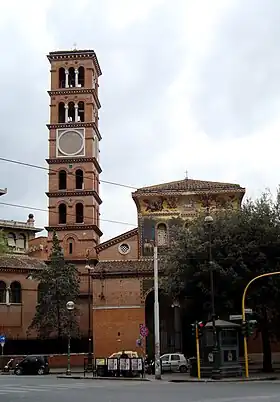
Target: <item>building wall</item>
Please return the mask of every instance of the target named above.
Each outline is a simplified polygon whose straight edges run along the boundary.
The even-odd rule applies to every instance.
[[[110,247],[104,249],[99,252],[99,259],[103,261],[104,260],[114,260],[116,259],[121,260],[134,259],[138,259],[139,250],[138,243],[138,233],[130,238],[119,242],[115,244]],[[124,251],[126,248],[126,244],[128,247],[128,251],[124,253],[123,254],[121,246],[124,246]]]
[[[94,280],[93,285],[93,327],[95,352],[97,356],[108,356],[122,349],[129,350],[136,350],[136,341],[139,337],[139,325],[145,323],[145,308],[141,302],[141,280],[138,278],[116,278],[114,279],[105,279],[104,281]]]
[[[13,281],[18,281],[21,285],[21,296],[22,302],[17,304],[13,303],[9,305],[0,303],[0,328],[6,335],[8,339],[13,339],[31,337],[35,337],[36,335],[34,331],[29,332],[28,328],[34,316],[36,307],[37,295],[37,283],[26,278],[27,274],[26,273],[8,272],[0,272],[0,280],[5,282],[8,288]]]

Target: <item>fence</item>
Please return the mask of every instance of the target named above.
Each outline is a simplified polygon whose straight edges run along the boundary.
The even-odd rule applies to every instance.
[[[142,358],[97,358],[93,360],[91,365],[87,358],[85,358],[84,363],[84,377],[86,373],[91,372],[93,376],[104,377],[121,377],[119,376],[128,377],[133,377],[141,375],[143,378],[145,374],[145,366],[144,362]]]

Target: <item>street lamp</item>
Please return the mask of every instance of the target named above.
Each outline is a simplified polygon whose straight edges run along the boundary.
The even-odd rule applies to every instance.
[[[71,375],[70,355],[71,349],[71,322],[70,318],[73,318],[70,316],[75,307],[75,305],[73,301],[69,301],[66,303],[66,307],[69,313],[69,317],[68,332],[68,345],[67,362],[67,368],[66,375]]]
[[[219,365],[220,358],[219,343],[217,333],[216,323],[215,304],[214,281],[213,265],[212,256],[212,231],[213,217],[209,214],[205,217],[204,221],[208,228],[208,258],[210,278],[211,303],[212,320],[213,338],[213,355],[214,363],[212,373],[212,379],[219,379],[221,374],[220,369],[220,363]]]
[[[98,259],[93,259],[92,262],[94,267],[91,267],[89,260],[85,267],[88,273],[88,356],[87,369],[90,370],[92,369],[93,361],[93,340],[92,319],[92,315],[93,295],[93,291],[92,286],[91,275],[94,271],[95,268],[99,261]]]

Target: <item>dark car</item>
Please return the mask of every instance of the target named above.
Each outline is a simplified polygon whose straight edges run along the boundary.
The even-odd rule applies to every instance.
[[[19,375],[40,375],[49,374],[49,367],[48,358],[45,356],[41,356],[29,355],[31,356],[27,356],[17,364],[16,365],[14,370],[14,374]]]

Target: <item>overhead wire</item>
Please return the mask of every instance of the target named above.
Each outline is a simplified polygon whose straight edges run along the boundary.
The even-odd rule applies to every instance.
[[[9,203],[5,202],[0,202],[0,205],[7,206],[24,209],[28,209],[28,210],[32,211],[49,212],[47,209],[40,208],[36,207],[29,206],[18,204]],[[101,219],[101,218],[98,220],[105,222],[120,224],[126,225],[128,226],[132,226],[136,227],[138,225],[121,221],[110,220],[106,219]],[[76,214],[71,213],[67,213],[67,216],[76,216]],[[59,214],[59,211],[54,211],[56,210],[50,212],[58,214]],[[84,218],[91,219],[92,219],[92,217],[84,216]]]
[[[50,172],[58,173],[59,170],[25,162],[12,159],[0,157],[0,161],[19,165]],[[22,205],[20,204],[15,204],[4,202],[0,202],[0,205],[13,207],[17,208],[28,209],[31,211],[49,212],[48,210],[36,207]],[[102,180],[98,180],[102,183],[116,186],[130,189],[134,190],[138,189],[135,187],[110,181]],[[120,224],[137,227],[135,224],[125,222],[106,219],[101,219],[100,217],[100,221],[110,223]],[[84,179],[88,178],[88,179],[92,180],[92,177],[84,175],[83,177]],[[69,176],[70,175],[76,176],[74,172],[68,172]],[[75,214],[67,213],[67,215],[77,216]],[[92,219],[92,217],[83,216],[86,218]],[[58,214],[58,211],[51,211]]]
[[[59,170],[46,167],[38,165],[11,159],[7,158],[0,157],[0,161],[6,162],[9,163],[17,164],[19,165],[46,171],[57,173],[59,172]],[[130,189],[135,190],[137,190],[137,187],[132,187],[134,186],[127,185],[120,183],[109,181],[103,180],[99,180],[101,184],[102,183],[116,186]],[[75,172],[66,172],[70,175],[71,175],[75,176]],[[92,177],[90,177],[85,175],[82,177],[92,180]]]

